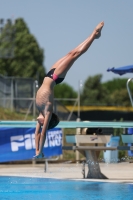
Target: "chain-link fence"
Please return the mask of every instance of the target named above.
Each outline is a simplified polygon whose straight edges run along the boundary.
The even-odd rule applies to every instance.
[[[12,80],[11,78],[7,78],[1,75],[0,76],[0,106],[6,108],[12,108],[12,91],[11,93],[12,89]]]
[[[8,77],[1,75],[0,76],[0,107],[7,108],[13,111],[13,110],[17,112],[25,113],[25,119],[23,120],[26,120],[28,115],[31,114],[32,114],[34,119],[35,119],[38,112],[36,109],[35,100],[36,92],[38,88],[38,82],[35,80],[31,78],[24,78]],[[77,118],[77,116],[69,111],[64,105],[62,105],[58,99],[55,99],[54,102],[54,112],[58,115],[61,120],[76,120]]]
[[[0,75],[0,106],[4,108],[9,108],[7,109],[14,110],[19,112],[21,111],[23,112],[27,110],[32,102],[34,101],[36,91],[35,82],[33,79],[29,78],[24,78],[8,77]]]

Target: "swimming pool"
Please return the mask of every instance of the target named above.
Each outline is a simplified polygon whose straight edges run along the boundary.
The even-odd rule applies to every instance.
[[[0,200],[45,200],[43,199],[52,200],[133,200],[133,184],[115,183],[96,182],[86,181],[65,180],[60,179],[42,178],[17,177],[2,176],[1,178],[0,176]]]

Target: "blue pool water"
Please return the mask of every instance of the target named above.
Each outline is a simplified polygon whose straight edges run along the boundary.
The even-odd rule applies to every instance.
[[[133,200],[133,184],[115,183],[96,182],[84,181],[61,180],[57,179],[40,178],[18,177],[7,177],[3,176],[5,177],[0,177],[0,200],[55,200]]]

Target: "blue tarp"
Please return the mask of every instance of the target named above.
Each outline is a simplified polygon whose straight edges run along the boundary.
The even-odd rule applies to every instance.
[[[0,128],[0,162],[15,161],[19,160],[23,160],[32,159],[35,154],[35,128]],[[60,155],[62,154],[62,130],[59,128],[55,128],[48,131],[47,130],[46,142],[45,140],[44,151],[45,157],[48,157]]]
[[[133,73],[133,65],[128,65],[130,66],[125,66],[117,68],[114,67],[112,68],[107,69],[108,72],[110,72],[110,71],[117,74],[122,75],[128,73]]]

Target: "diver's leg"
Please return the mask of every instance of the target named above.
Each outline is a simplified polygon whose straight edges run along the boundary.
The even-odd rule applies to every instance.
[[[87,39],[74,49],[68,53],[68,54],[58,61],[52,66],[52,68],[56,68],[54,72],[56,75],[63,78],[72,65],[77,59],[79,57],[88,50],[88,49],[91,45],[94,40],[100,37],[102,28],[103,28],[104,24],[104,22],[102,22],[98,24],[92,33]]]

